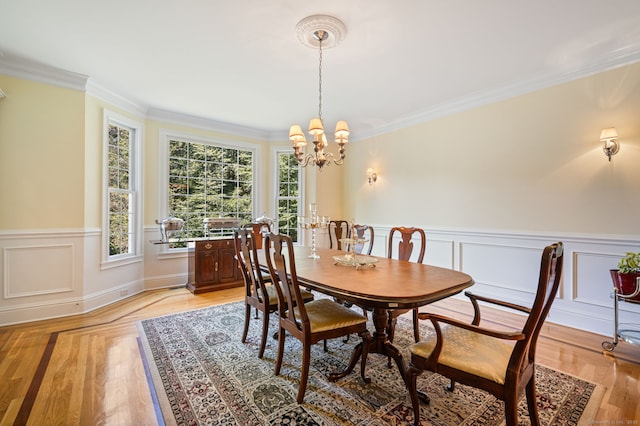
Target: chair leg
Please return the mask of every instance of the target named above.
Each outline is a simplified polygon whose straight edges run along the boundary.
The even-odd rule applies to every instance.
[[[529,414],[531,424],[535,426],[539,425],[539,419],[537,410],[536,397],[535,375],[533,375],[529,381],[526,386],[526,395]]]
[[[249,325],[250,317],[251,306],[247,303],[245,306],[245,316],[244,327],[242,337],[241,339],[242,343],[245,343],[247,337]]]
[[[516,398],[515,392],[511,393],[507,393],[505,396],[504,405],[505,408],[506,426],[518,426],[518,415],[517,408],[518,402]]]
[[[388,311],[388,315],[387,332],[387,336],[388,340],[392,343],[394,338],[395,332],[395,327],[397,322],[397,318],[393,317],[392,312],[393,311]],[[391,358],[389,355],[388,358],[387,367],[390,368],[392,367]]]
[[[268,334],[269,318],[269,314],[266,312],[264,312],[263,315],[262,334],[261,338],[261,342],[259,352],[259,358],[262,359],[265,351]]]
[[[420,422],[420,401],[418,396],[417,385],[417,377],[422,374],[422,370],[416,368],[411,365],[410,364],[405,373],[405,377],[406,383],[409,393],[411,400],[413,410],[414,418],[414,426],[419,426]]]
[[[328,351],[327,340],[326,338],[323,342],[323,349],[326,354]]]
[[[418,313],[418,309],[414,307],[413,312],[413,319],[414,339],[417,344],[420,340],[419,324]]]
[[[297,402],[302,405],[306,389],[310,364],[310,345],[304,343],[303,352],[303,356],[301,368],[301,374],[298,392],[297,397]]]
[[[285,333],[285,329],[281,327],[280,327],[279,331],[278,340],[278,345],[277,358],[276,360],[274,373],[276,376],[279,375],[282,363],[284,349]]]
[[[455,381],[451,379],[449,385],[446,386],[446,390],[450,392],[453,392],[455,389]]]

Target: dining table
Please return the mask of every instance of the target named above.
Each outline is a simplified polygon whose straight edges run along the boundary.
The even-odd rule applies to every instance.
[[[356,262],[350,263],[343,261],[348,254],[344,251],[316,247],[317,258],[310,257],[311,248],[303,246],[296,246],[294,252],[296,273],[300,285],[335,298],[342,301],[346,301],[372,312],[373,325],[375,329],[368,352],[381,354],[393,358],[404,380],[405,374],[405,365],[401,352],[389,341],[386,331],[389,309],[411,309],[423,306],[454,295],[475,284],[472,277],[465,273],[451,269],[425,264],[373,256],[356,255]],[[331,374],[332,381],[351,373],[355,364],[353,361],[344,372]],[[357,360],[362,354],[362,342],[356,348],[352,360]]]

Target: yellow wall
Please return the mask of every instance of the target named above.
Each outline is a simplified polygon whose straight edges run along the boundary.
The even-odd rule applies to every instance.
[[[640,233],[640,165],[640,64],[636,64],[431,121],[348,145],[345,165],[327,167],[323,172],[306,168],[307,202],[317,201],[320,214],[363,223],[436,227],[636,235]],[[0,179],[7,184],[0,186],[0,229],[41,229],[99,227],[101,222],[102,113],[105,103],[78,91],[0,75],[0,85],[8,97],[0,101]],[[146,119],[143,147],[144,163],[144,224],[151,225],[158,216],[158,136],[160,127],[226,141],[235,140],[255,143],[263,147],[260,179],[265,183],[256,212],[272,211],[270,143]],[[602,127],[617,126],[622,148],[609,164],[598,140]],[[378,183],[368,186],[365,172],[370,166],[378,170]],[[138,118],[112,107],[116,112]]]
[[[640,235],[640,63],[442,118],[352,144],[345,164],[344,197],[345,211],[360,223],[433,227],[536,231],[554,231],[568,233]],[[599,140],[601,128],[617,127],[621,145],[620,152],[608,163]],[[370,167],[377,169],[379,177],[375,186],[367,185],[365,171]]]
[[[0,229],[35,229],[80,228],[84,226],[84,198],[78,195],[84,193],[84,93],[78,91],[0,75],[0,84],[7,97],[0,101],[0,182]]]
[[[103,116],[105,108],[143,124],[144,136],[142,147],[144,164],[143,169],[144,225],[152,225],[158,217],[158,142],[160,129],[169,129],[188,134],[227,142],[234,141],[249,142],[261,146],[260,180],[264,183],[256,211],[260,214],[273,208],[269,192],[271,188],[271,171],[270,145],[264,141],[206,130],[147,120],[80,91],[0,75],[0,86],[8,97],[0,101],[0,179],[8,184],[0,185],[0,229],[39,229],[100,228],[102,219]]]

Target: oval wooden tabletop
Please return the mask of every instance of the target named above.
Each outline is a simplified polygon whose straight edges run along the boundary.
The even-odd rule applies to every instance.
[[[425,305],[450,296],[460,292],[474,284],[473,279],[467,274],[449,269],[434,266],[378,257],[374,267],[358,268],[336,264],[332,256],[343,256],[346,252],[327,249],[316,249],[319,259],[309,259],[310,247],[295,246],[296,272],[301,285],[307,285],[321,292],[359,304],[374,308],[410,308]]]

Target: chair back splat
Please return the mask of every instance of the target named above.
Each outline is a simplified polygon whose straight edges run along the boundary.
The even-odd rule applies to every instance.
[[[342,243],[341,239],[348,237],[350,232],[349,223],[345,220],[331,220],[329,223],[330,248],[341,250],[343,249]]]
[[[388,246],[387,257],[408,261],[410,260],[414,249],[414,244],[412,240],[415,235],[418,236],[420,245],[416,262],[421,264],[423,261],[426,249],[426,236],[423,229],[414,227],[395,227],[390,230],[388,241]],[[394,255],[394,234],[400,234],[401,240],[398,244],[397,254]]]
[[[263,241],[263,236],[267,233],[271,232],[271,226],[267,223],[250,223],[245,226],[247,228],[251,228],[253,231],[255,239],[255,245],[256,249],[262,249]]]
[[[309,320],[306,309],[300,309],[297,313],[294,308],[298,305],[303,303],[297,278],[295,266],[293,246],[289,240],[283,235],[269,234],[267,246],[271,246],[273,251],[272,256],[268,256],[267,263],[272,274],[275,273],[275,277],[281,284],[278,293],[280,303],[279,312],[281,320],[286,322],[293,328],[302,331],[309,328]]]
[[[525,392],[531,425],[539,425],[537,409],[535,378],[535,354],[538,337],[558,291],[562,274],[564,253],[563,242],[558,242],[545,247],[542,251],[537,291],[532,306],[528,307],[493,298],[477,295],[468,291],[464,294],[470,298],[474,311],[474,317],[471,324],[437,314],[419,314],[419,319],[429,319],[435,330],[435,336],[415,344],[410,348],[411,360],[406,372],[406,383],[411,397],[414,414],[414,424],[418,426],[420,418],[419,400],[429,403],[428,395],[417,391],[417,377],[426,369],[451,379],[449,390],[453,391],[456,382],[484,390],[503,400],[505,408],[506,426],[518,425],[518,401]],[[480,302],[519,311],[527,315],[520,330],[509,332],[481,325]],[[460,347],[466,348],[461,352]]]
[[[273,297],[274,293],[268,289],[258,261],[256,246],[256,240],[254,232],[249,228],[245,229],[238,229],[234,231],[234,239],[236,256],[245,284],[245,322],[241,341],[245,343],[249,326],[251,306],[255,308],[257,318],[257,311],[263,312],[263,330],[259,353],[259,357],[262,358],[266,344],[266,339],[268,328],[268,318],[269,314],[276,311],[277,307],[277,298]]]

